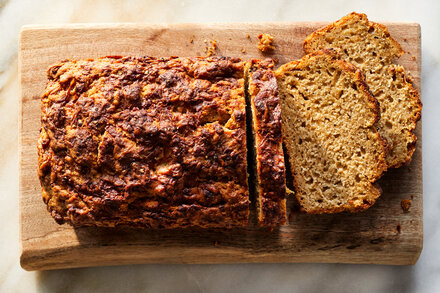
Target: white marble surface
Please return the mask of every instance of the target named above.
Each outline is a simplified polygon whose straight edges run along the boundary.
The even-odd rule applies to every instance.
[[[0,292],[201,292],[433,292],[440,292],[440,231],[437,226],[440,219],[440,189],[438,185],[440,135],[440,101],[438,97],[440,74],[440,1],[332,1],[238,1],[130,1],[24,1],[0,0],[0,130],[2,134],[0,148]],[[86,22],[127,22],[150,23],[178,22],[303,21],[330,21],[335,20],[353,10],[367,13],[370,19],[377,21],[407,21],[420,23],[422,28],[422,52],[423,56],[422,91],[424,107],[422,116],[424,136],[423,140],[424,170],[424,247],[421,257],[415,266],[400,267],[368,265],[300,264],[187,265],[144,265],[77,269],[41,272],[27,272],[19,267],[18,183],[18,108],[19,89],[17,65],[18,36],[21,25],[28,24]]]

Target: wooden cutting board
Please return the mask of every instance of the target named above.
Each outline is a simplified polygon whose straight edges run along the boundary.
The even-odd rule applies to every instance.
[[[302,40],[310,33],[326,23],[270,23],[260,24],[239,23],[227,24],[141,25],[134,24],[43,26],[24,27],[21,33],[19,51],[19,68],[21,82],[20,145],[20,216],[22,252],[21,257],[21,267],[31,270],[141,263],[198,263],[295,262],[364,263],[407,265],[416,263],[422,249],[422,129],[420,121],[416,133],[419,139],[412,163],[408,166],[389,171],[380,181],[384,194],[370,210],[356,214],[312,215],[290,213],[288,225],[271,231],[257,227],[237,230],[198,230],[150,231],[122,228],[109,229],[101,228],[73,228],[68,225],[59,225],[50,217],[42,200],[39,181],[37,175],[37,142],[40,124],[40,96],[43,92],[47,81],[46,70],[52,64],[63,59],[74,58],[90,58],[109,55],[192,56],[205,55],[206,42],[215,39],[218,46],[217,55],[251,58],[276,57],[280,64],[302,57]],[[416,86],[420,89],[421,58],[420,25],[404,23],[387,23],[390,32],[407,52],[399,61],[413,76]],[[273,55],[262,55],[256,47],[258,33],[269,33],[274,36],[277,48]],[[402,211],[401,204],[402,199],[409,199],[413,202],[408,212]]]

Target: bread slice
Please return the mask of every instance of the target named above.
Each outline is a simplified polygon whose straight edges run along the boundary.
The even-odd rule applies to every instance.
[[[376,124],[380,132],[387,140],[390,147],[387,156],[387,167],[398,167],[410,161],[415,148],[417,138],[414,134],[416,123],[420,118],[422,106],[417,90],[413,86],[412,82],[401,66],[395,64],[394,60],[404,53],[401,47],[390,35],[386,27],[380,24],[369,22],[365,14],[352,13],[333,23],[313,33],[307,37],[304,44],[306,55],[314,51],[329,48],[335,49],[341,57],[352,63],[364,73],[368,86],[381,105],[381,118]]]
[[[354,212],[366,209],[372,205],[380,195],[380,190],[372,183],[381,176],[386,167],[386,142],[380,135],[374,125],[379,118],[379,106],[376,99],[370,94],[360,71],[351,64],[339,59],[334,50],[322,50],[305,56],[300,60],[288,63],[279,68],[276,72],[280,94],[283,128],[283,139],[287,152],[297,199],[303,210],[308,213],[334,213],[344,211]]]
[[[254,174],[257,211],[259,225],[264,226],[278,226],[286,223],[286,193],[284,157],[282,147],[281,116],[281,111],[277,83],[273,70],[273,62],[270,58],[262,61],[258,60],[250,60],[248,68],[248,104],[251,110],[253,139],[254,144],[253,149],[255,170]]]

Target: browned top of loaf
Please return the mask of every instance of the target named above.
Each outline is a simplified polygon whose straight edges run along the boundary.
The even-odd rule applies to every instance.
[[[42,97],[41,135],[38,143],[39,173],[44,199],[49,211],[58,223],[70,222],[74,225],[93,225],[104,226],[125,225],[158,228],[167,228],[191,226],[212,227],[246,226],[248,219],[248,188],[247,181],[244,82],[244,62],[236,58],[160,58],[107,57],[93,60],[65,61],[50,67],[48,74],[49,81]]]
[[[277,83],[273,70],[273,61],[269,59],[263,61],[255,60],[250,60],[249,81],[249,92],[251,99],[252,107],[254,107],[254,123],[256,152],[257,170],[260,191],[260,216],[259,221],[261,225],[268,226],[277,226],[286,223],[286,205],[285,201],[286,193],[284,157],[282,147],[281,116],[281,111]]]

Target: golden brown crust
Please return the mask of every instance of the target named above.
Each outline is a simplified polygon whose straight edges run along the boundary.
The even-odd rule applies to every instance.
[[[375,182],[387,169],[386,159],[387,147],[387,142],[376,129],[374,134],[382,147],[382,151],[377,159],[376,173],[372,176],[370,190],[371,195],[369,199],[365,199],[362,204],[356,204],[353,202],[348,202],[348,205],[340,206],[335,206],[331,208],[327,208],[305,209],[301,197],[303,196],[300,185],[298,181],[294,164],[289,163],[293,181],[292,183],[295,191],[295,195],[302,211],[311,214],[336,213],[346,211],[353,212],[357,212],[365,210],[372,206],[381,194],[380,187]],[[362,72],[353,65],[339,58],[337,52],[331,49],[322,49],[324,50],[315,51],[305,56],[301,59],[290,62],[280,67],[275,73],[277,78],[281,78],[284,72],[299,70],[308,66],[309,59],[315,56],[326,56],[329,62],[334,64],[342,70],[350,74],[356,83],[358,89],[360,90],[368,97],[370,110],[374,113],[375,119],[368,126],[373,127],[374,123],[378,121],[380,117],[380,111],[378,101],[373,96],[369,90],[364,78]],[[283,137],[287,137],[285,133],[285,129],[283,126]]]
[[[244,89],[244,62],[236,58],[156,58],[109,57],[94,60],[66,61],[52,66],[48,71],[49,82],[42,98],[41,136],[38,144],[39,162],[39,173],[44,199],[49,211],[58,223],[69,222],[75,226],[84,225],[110,226],[123,225],[154,228],[170,228],[191,226],[210,227],[247,226],[249,209],[246,164],[246,123]]]
[[[255,136],[257,175],[258,184],[259,188],[257,197],[259,202],[258,206],[259,224],[263,226],[278,226],[286,223],[286,193],[285,170],[284,157],[282,148],[281,113],[277,83],[273,70],[273,61],[269,59],[266,60],[251,60],[249,72],[249,96],[253,114],[253,124]]]

